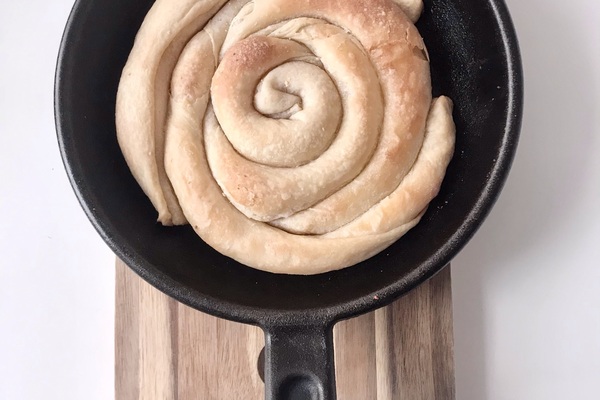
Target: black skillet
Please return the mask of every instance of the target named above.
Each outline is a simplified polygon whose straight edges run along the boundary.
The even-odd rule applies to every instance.
[[[457,130],[456,150],[439,195],[432,203],[420,224],[384,252],[354,267],[315,276],[291,276],[270,274],[249,268],[221,255],[202,242],[189,227],[165,228],[155,222],[156,213],[130,174],[117,144],[114,125],[115,95],[120,75],[135,35],[153,0],[77,0],[69,18],[60,50],[56,75],[55,108],[59,145],[70,180],[85,212],[108,245],[140,276],[165,293],[194,308],[220,317],[262,326],[266,334],[266,399],[335,399],[335,381],[333,369],[332,327],[337,321],[384,306],[440,271],[472,236],[490,210],[503,185],[515,153],[522,112],[522,73],[516,36],[506,7],[502,0],[426,0],[425,11],[417,25],[427,44],[431,60],[434,95],[445,94],[454,99]]]

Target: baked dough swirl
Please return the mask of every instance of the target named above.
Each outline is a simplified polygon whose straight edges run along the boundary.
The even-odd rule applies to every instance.
[[[313,274],[343,268],[360,262],[386,248],[419,222],[429,202],[437,194],[454,149],[455,130],[452,118],[452,103],[446,96],[432,100],[428,56],[423,41],[413,23],[423,6],[416,0],[157,0],[144,20],[121,78],[116,103],[116,121],[118,141],[131,171],[159,213],[158,220],[165,225],[190,223],[199,236],[219,252],[251,267],[276,273]]]

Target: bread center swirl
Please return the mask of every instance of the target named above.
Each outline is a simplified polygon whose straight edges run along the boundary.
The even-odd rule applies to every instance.
[[[276,167],[296,167],[314,160],[331,144],[337,132],[342,114],[342,103],[336,87],[316,56],[306,47],[294,41],[277,38],[258,36],[240,41],[225,54],[213,78],[211,91],[215,112],[227,138],[236,150],[247,159],[265,165]]]
[[[205,132],[208,159],[215,178],[231,202],[248,217],[262,221],[270,221],[288,216],[314,205],[354,179],[366,165],[376,146],[383,117],[383,106],[377,76],[369,60],[359,47],[340,29],[322,21],[303,18],[285,24],[267,36],[252,36],[238,42],[226,51],[213,77],[211,91],[213,106],[219,125]],[[285,120],[266,117],[254,109],[252,98],[261,76],[278,65],[301,78],[304,72],[312,72],[314,76],[305,76],[304,83],[298,85],[305,95],[302,99],[303,109]],[[274,37],[278,32],[289,31],[288,24],[294,24],[294,34],[287,38]],[[328,86],[318,86],[313,83],[319,78],[324,83]],[[288,78],[288,85],[299,80]],[[301,64],[307,68],[290,69]],[[305,59],[285,65],[289,61]]]

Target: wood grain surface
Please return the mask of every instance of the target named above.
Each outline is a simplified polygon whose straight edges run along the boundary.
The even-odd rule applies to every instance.
[[[259,328],[216,318],[189,308],[166,296],[143,281],[121,262],[117,260],[115,341],[116,355],[115,400],[213,400],[264,399],[264,390],[258,367],[258,358],[264,344],[264,334]],[[334,330],[337,389],[339,400],[451,400],[455,399],[453,351],[452,307],[450,272],[449,266],[433,278],[391,305],[368,314],[338,323]]]

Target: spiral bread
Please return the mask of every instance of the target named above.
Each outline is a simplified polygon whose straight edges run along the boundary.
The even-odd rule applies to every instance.
[[[436,196],[454,150],[455,131],[451,100],[444,96],[432,100],[428,55],[423,41],[414,25],[422,9],[421,0],[157,0],[143,21],[121,78],[116,101],[117,138],[130,170],[158,212],[158,219],[164,226],[190,223],[197,234],[214,249],[248,266],[275,273],[314,274],[347,267],[364,260],[386,248],[419,222],[430,201]]]

